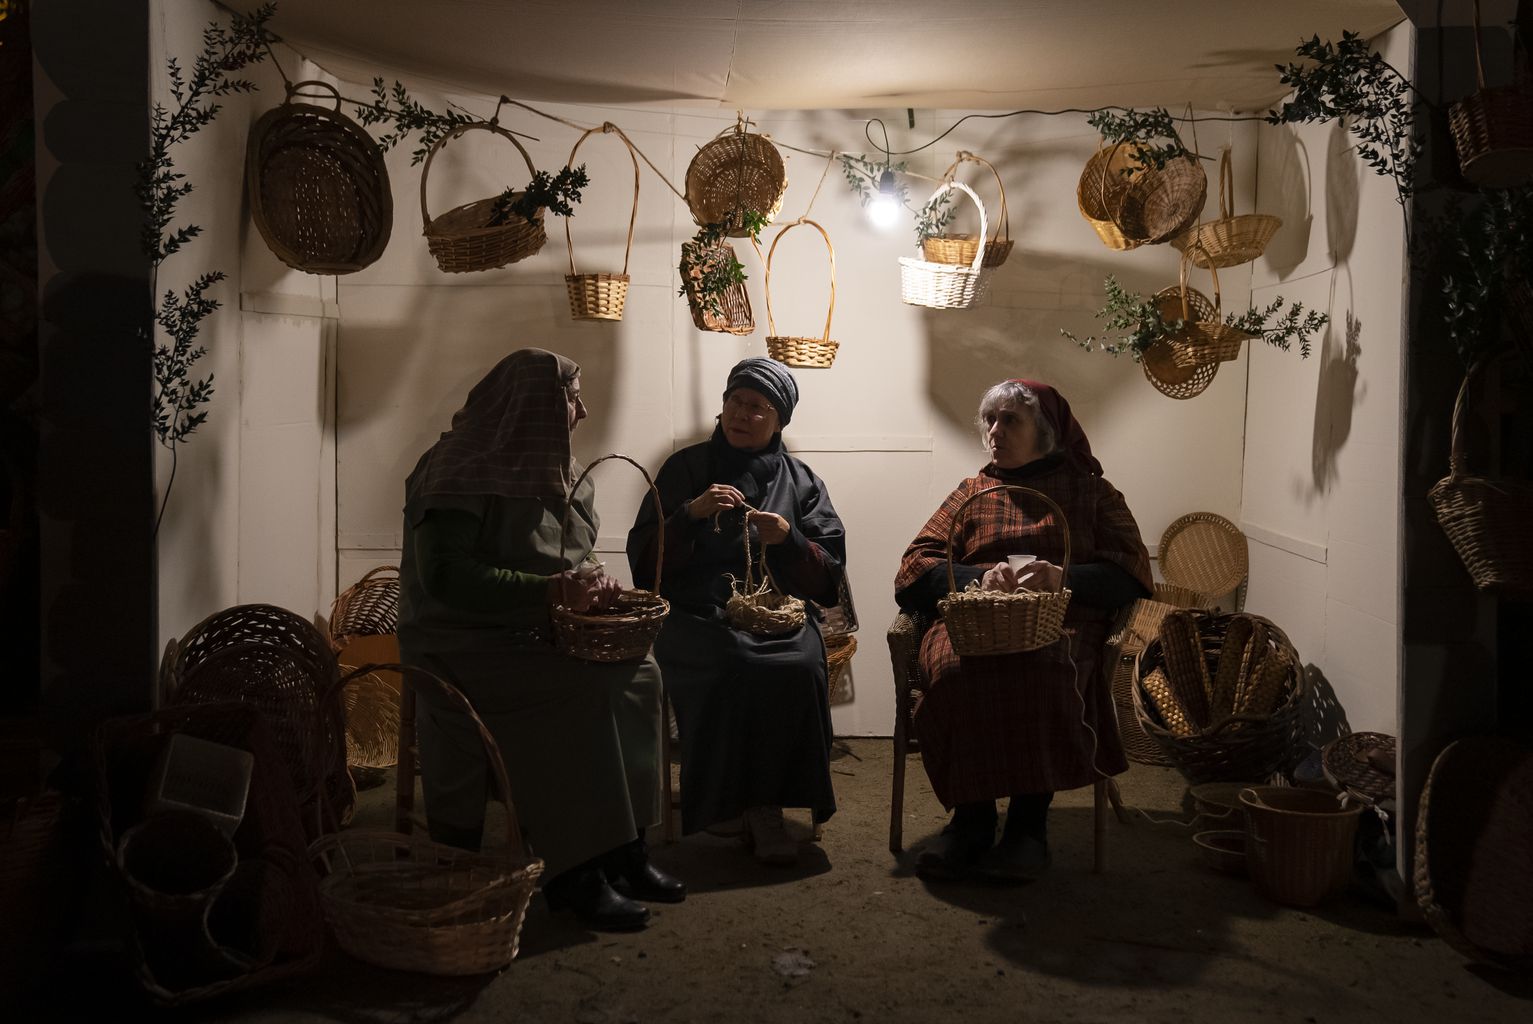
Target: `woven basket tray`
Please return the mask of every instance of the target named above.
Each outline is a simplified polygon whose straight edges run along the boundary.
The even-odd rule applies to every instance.
[[[792,367],[824,369],[832,366],[839,344],[829,337],[836,299],[836,273],[834,248],[828,235],[821,225],[814,221],[801,218],[785,225],[773,239],[765,261],[764,289],[766,297],[768,323],[767,350],[771,357]],[[776,332],[772,306],[771,285],[772,261],[778,244],[789,231],[801,224],[806,224],[816,229],[824,240],[827,250],[830,288],[826,320],[823,334],[818,338],[803,336],[778,336]]]
[[[1172,246],[1187,254],[1197,266],[1210,269],[1231,267],[1253,261],[1261,256],[1282,222],[1280,218],[1267,214],[1233,215],[1233,177],[1231,169],[1230,152],[1226,147],[1220,154],[1220,218],[1198,225],[1170,240]]]
[[[1194,512],[1183,515],[1167,526],[1158,544],[1157,563],[1167,583],[1202,596],[1209,602],[1242,589],[1249,574],[1249,551],[1246,537],[1235,524],[1226,518],[1210,512]]]
[[[1084,166],[1077,188],[1078,209],[1108,249],[1124,251],[1138,247],[1141,243],[1124,235],[1112,218],[1112,213],[1130,183],[1142,170],[1129,149],[1118,143],[1109,147],[1104,142]]]
[[[786,187],[785,165],[776,147],[763,135],[748,132],[743,120],[700,148],[688,166],[685,181],[686,200],[693,217],[699,225],[733,223],[743,225],[728,232],[731,237],[746,237],[749,233],[740,214],[752,210],[770,222],[780,211]]]
[[[633,201],[626,239],[623,269],[618,273],[577,273],[573,254],[573,245],[569,217],[564,218],[569,270],[565,278],[572,319],[580,320],[621,321],[630,282],[628,271],[638,207],[640,183],[639,168],[633,145],[619,127],[607,121],[601,126],[585,131],[573,146],[566,166],[573,166],[580,145],[593,133],[616,134],[627,150],[633,169]]]
[[[355,272],[377,261],[388,241],[392,225],[392,194],[385,164],[378,147],[361,127],[340,112],[340,94],[328,83],[311,80],[288,85],[285,103],[265,113],[249,130],[246,154],[246,185],[252,220],[266,244],[285,265],[307,273],[340,275]],[[293,100],[302,88],[324,89],[333,95],[335,110]]]
[[[900,256],[902,301],[908,304],[944,309],[970,308],[988,291],[991,272],[985,268],[983,260],[988,225],[984,208],[978,197],[970,187],[954,180],[941,184],[928,201],[928,205],[945,191],[956,188],[968,195],[979,209],[980,230],[969,264],[965,266]]]
[[[1071,594],[1062,584],[1070,565],[1069,526],[1062,509],[1050,498],[1038,491],[1018,485],[1001,484],[982,489],[969,496],[957,509],[950,524],[947,547],[949,595],[939,601],[939,610],[945,622],[954,651],[961,656],[1010,654],[1040,649],[1060,640]],[[1064,555],[1061,578],[1061,589],[1057,592],[1019,591],[1008,594],[994,591],[958,591],[953,566],[953,543],[957,526],[966,507],[978,497],[998,491],[1033,495],[1045,503],[1056,517],[1064,536]]]
[[[751,334],[755,326],[748,293],[744,282],[731,283],[716,299],[716,309],[710,309],[703,303],[698,283],[705,265],[737,262],[735,251],[728,242],[705,248],[689,242],[682,245],[680,262],[678,268],[693,322],[699,330],[737,335]]]
[[[1207,177],[1195,155],[1170,159],[1164,168],[1147,167],[1132,179],[1119,196],[1117,206],[1112,209],[1112,219],[1124,236],[1146,245],[1165,242],[1187,230],[1201,214],[1206,199]]]
[[[556,647],[565,654],[587,661],[612,662],[636,660],[647,656],[669,612],[669,602],[660,596],[664,553],[664,529],[657,532],[654,591],[633,589],[623,591],[615,608],[580,613],[557,604],[550,610]],[[664,524],[665,517],[658,491],[648,473],[637,461],[620,454],[609,454],[592,461],[575,482],[561,522],[560,565],[564,563],[564,550],[574,494],[587,475],[600,463],[613,459],[624,461],[638,469],[648,485],[659,523]]]
[[[427,180],[436,156],[448,142],[472,130],[489,131],[511,142],[524,159],[530,176],[537,172],[532,160],[516,137],[493,122],[462,124],[438,139],[427,153],[420,180],[420,199],[424,237],[442,272],[457,273],[490,270],[523,260],[537,253],[546,242],[542,209],[530,221],[513,214],[504,224],[491,224],[497,197],[489,197],[456,207],[434,218],[430,215],[427,200]]]
[[[961,150],[955,160],[943,174],[943,180],[950,180],[962,162],[974,162],[989,169],[995,178],[1000,195],[1001,206],[1000,229],[996,236],[986,242],[982,267],[993,269],[1002,265],[1011,253],[1014,244],[1009,235],[1009,216],[1004,186],[996,168],[981,156]],[[980,244],[980,236],[968,234],[945,234],[922,240],[922,251],[924,258],[931,262],[962,265],[971,265]]]
[[[1519,33],[1514,31],[1513,82],[1507,86],[1487,88],[1480,43],[1479,6],[1477,2],[1474,6],[1476,92],[1449,107],[1449,123],[1463,176],[1481,188],[1506,188],[1519,185],[1533,178],[1533,76],[1529,75],[1528,58]]]

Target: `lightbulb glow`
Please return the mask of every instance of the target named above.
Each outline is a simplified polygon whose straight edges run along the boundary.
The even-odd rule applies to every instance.
[[[868,215],[870,220],[875,226],[885,229],[893,227],[899,218],[900,204],[895,196],[880,194],[868,205]]]

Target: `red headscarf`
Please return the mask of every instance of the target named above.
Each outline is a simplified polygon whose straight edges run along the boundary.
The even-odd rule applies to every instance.
[[[1068,401],[1052,387],[1038,381],[1013,377],[1010,382],[1023,385],[1035,394],[1041,410],[1054,427],[1058,448],[1081,469],[1090,475],[1099,476],[1103,475],[1102,465],[1092,454],[1089,441],[1083,429],[1072,413]]]

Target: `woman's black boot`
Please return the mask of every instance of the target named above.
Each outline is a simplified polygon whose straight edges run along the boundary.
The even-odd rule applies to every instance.
[[[544,885],[543,892],[551,910],[572,909],[587,927],[600,931],[634,931],[646,927],[650,911],[642,905],[613,891],[600,867],[588,863],[562,873]]]
[[[648,902],[679,903],[685,900],[687,890],[685,883],[663,872],[650,861],[642,828],[637,838],[613,851],[606,859],[607,876],[615,890],[631,899]]]

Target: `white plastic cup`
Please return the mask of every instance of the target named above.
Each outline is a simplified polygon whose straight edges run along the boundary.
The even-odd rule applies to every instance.
[[[1015,573],[1019,572],[1028,564],[1036,560],[1036,555],[1030,554],[1014,554],[1006,556],[1010,568]]]

